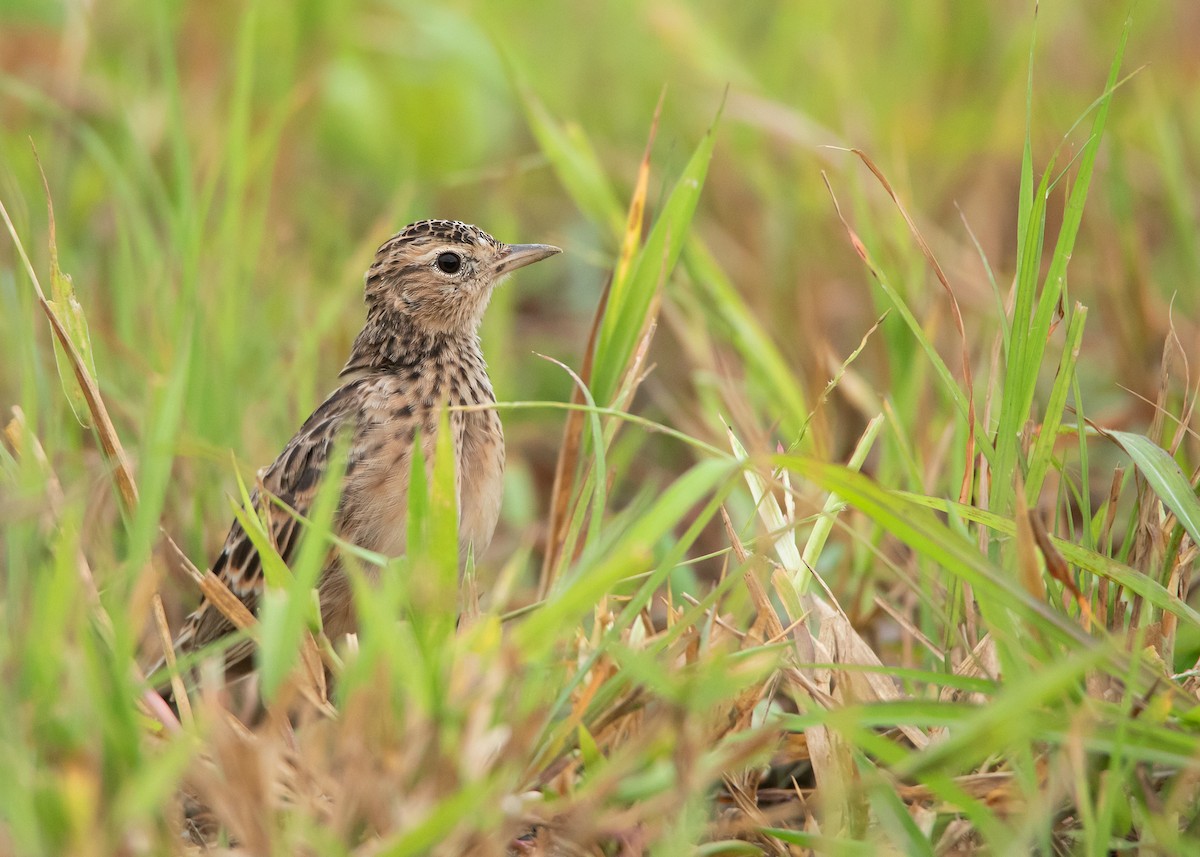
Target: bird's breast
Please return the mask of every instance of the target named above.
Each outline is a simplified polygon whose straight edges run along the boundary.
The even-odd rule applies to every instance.
[[[347,477],[342,514],[346,536],[361,547],[389,556],[403,555],[406,547],[408,496],[414,444],[420,440],[428,475],[432,478],[441,406],[447,403],[458,407],[494,404],[494,395],[480,356],[455,365],[437,367],[418,378],[381,379],[382,388],[360,426],[356,442],[359,451],[352,471]],[[451,410],[448,421],[455,453],[460,545],[464,556],[470,546],[477,555],[489,544],[499,516],[504,464],[504,444],[501,422],[495,410]]]
[[[502,427],[497,413],[492,409],[465,413],[458,450],[459,509],[460,546],[465,550],[472,545],[477,556],[490,542],[498,520],[503,486],[503,474],[505,455]]]

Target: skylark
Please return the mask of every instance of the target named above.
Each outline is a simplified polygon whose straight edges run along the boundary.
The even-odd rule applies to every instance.
[[[252,494],[257,509],[265,510],[276,547],[285,562],[293,559],[302,526],[280,503],[302,516],[308,513],[339,435],[345,432],[350,443],[334,529],[341,538],[364,548],[393,558],[405,552],[409,472],[415,438],[420,437],[425,460],[431,463],[442,405],[469,406],[495,402],[477,332],[494,287],[510,272],[561,252],[559,248],[542,244],[504,244],[474,226],[455,221],[424,220],[407,227],[381,245],[365,278],[366,321],[339,376],[340,385],[310,416],[272,464],[260,473],[260,487],[278,502]],[[461,549],[482,551],[490,541],[499,515],[505,454],[501,423],[495,410],[450,411],[456,466]],[[240,523],[234,522],[212,570],[253,613],[261,602],[265,582],[259,555]],[[324,629],[331,640],[356,628],[349,584],[335,551],[323,570],[318,587]],[[207,599],[190,615],[173,643],[177,652],[195,651],[234,631],[234,625]],[[251,671],[253,643],[244,639],[226,652],[226,673],[232,677]]]

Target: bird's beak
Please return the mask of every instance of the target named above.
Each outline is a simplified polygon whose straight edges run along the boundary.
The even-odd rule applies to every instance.
[[[551,245],[539,244],[518,244],[514,245],[506,245],[495,265],[495,275],[503,275],[517,269],[534,263],[562,252],[560,248]]]

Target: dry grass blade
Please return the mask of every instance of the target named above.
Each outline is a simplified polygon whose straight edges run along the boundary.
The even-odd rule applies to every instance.
[[[165,531],[160,528],[160,533],[183,567],[208,601],[240,631],[257,627],[258,619],[212,570],[200,571]],[[295,689],[324,717],[336,717],[337,712],[328,700],[321,648],[310,632],[302,639],[300,668],[292,679]],[[164,634],[164,659],[169,666],[174,657],[169,634]],[[172,686],[177,700],[185,698],[173,677]]]
[[[549,505],[548,534],[537,594],[538,601],[545,598],[553,581],[551,576],[559,561],[565,542],[570,519],[569,508],[571,503],[573,482],[570,478],[576,467],[583,437],[584,411],[576,409],[568,411],[557,461]],[[592,322],[580,374],[585,383],[591,376],[596,342],[611,290],[612,281],[611,276],[606,285]],[[577,385],[573,390],[571,401],[572,405],[583,405],[584,399],[582,392]]]
[[[163,648],[165,661],[171,673],[171,685],[172,693],[178,709],[181,722],[188,725],[193,724],[193,715],[183,682],[176,669],[176,661],[171,632],[168,623],[161,597],[156,591],[152,598],[153,615]]]
[[[770,545],[779,560],[783,574],[777,576],[776,593],[794,620],[807,615],[818,631],[813,635],[805,622],[796,622],[794,629],[800,660],[826,664],[845,663],[869,667],[866,671],[851,673],[837,683],[837,691],[830,696],[840,701],[895,701],[904,697],[885,669],[882,660],[872,647],[855,629],[833,593],[803,559],[795,541],[796,520],[786,515],[770,489],[775,486],[750,466],[743,471],[759,516],[770,535]],[[899,728],[918,749],[928,745],[928,737],[920,728],[900,724]],[[816,579],[826,599],[796,587],[796,580]],[[727,429],[732,450],[740,460],[747,460],[746,451],[732,431]],[[830,686],[828,670],[823,670],[816,684]],[[803,684],[805,692],[812,694],[812,684]]]
[[[1029,524],[1038,549],[1042,554],[1046,568],[1052,578],[1059,582],[1069,591],[1076,601],[1084,618],[1085,629],[1090,628],[1092,617],[1090,605],[1072,577],[1066,560],[1051,539],[1042,516],[1037,510],[1032,509],[1028,511]]]
[[[743,577],[748,592],[757,612],[756,624],[763,625],[766,631],[766,639],[781,639],[784,633],[784,629],[776,611],[764,586],[750,570]],[[721,506],[722,521],[736,557],[743,564],[749,562],[750,557],[740,539],[725,506]]]
[[[757,611],[756,619],[749,633],[741,636],[743,650],[762,644],[756,631],[766,631],[762,636],[769,640],[783,639],[785,631],[764,588],[756,575],[757,568],[751,567],[746,570],[742,577]],[[769,696],[779,680],[778,672],[773,670],[767,677],[746,687],[731,703],[724,727],[717,730],[715,737],[721,737],[735,731],[742,731],[750,728],[756,706],[765,696]],[[749,562],[750,558],[738,536],[726,509],[723,505],[721,511],[722,521],[735,554],[743,565]]]
[[[12,417],[3,430],[3,438],[14,457],[19,457],[28,451],[44,473],[46,480],[46,492],[52,514],[58,515],[66,499],[60,482],[50,465],[49,460],[39,439],[30,432],[24,410],[16,404],[11,409]],[[30,447],[26,451],[26,442]]]
[[[934,273],[949,297],[956,327],[961,343],[961,363],[968,404],[968,433],[964,453],[965,466],[963,480],[960,487],[959,502],[966,503],[970,500],[974,469],[972,465],[975,449],[975,409],[973,383],[967,337],[961,311],[955,294],[943,270],[915,222],[882,172],[862,149],[851,149],[876,177],[901,214]]]
[[[665,86],[661,93],[653,115],[646,145],[639,166],[634,191],[631,197],[620,253],[613,280],[621,281],[628,276],[639,245],[641,240],[650,173],[650,158],[661,116],[665,95]]]
[[[257,626],[259,620],[212,570],[200,571],[167,533],[160,528],[160,532],[188,574],[197,585],[204,597],[239,630],[248,630]],[[328,700],[321,650],[311,633],[306,633],[301,644],[301,668],[293,679],[296,688],[317,711],[328,717],[336,717],[336,711]],[[174,654],[167,645],[164,656],[169,663]]]
[[[204,597],[212,602],[214,606],[241,631],[256,625],[257,620],[240,599],[235,596],[225,583],[210,570],[201,572],[165,531],[160,528],[160,532],[187,572],[200,589]]]
[[[1016,533],[1015,542],[1019,575],[1022,585],[1029,594],[1039,601],[1045,601],[1045,586],[1037,563],[1035,541],[1033,533],[1034,511],[1027,508],[1023,488],[1019,488],[1016,495],[1017,511],[1015,518]]]
[[[881,278],[879,272],[874,266],[866,247],[843,213],[827,174],[822,170],[822,179],[833,202],[836,214],[845,230],[854,250],[859,257],[867,266],[869,271],[877,279]]]
[[[659,311],[661,306],[661,290],[658,290],[652,298],[647,311],[646,318],[637,346],[634,351],[620,383],[616,403],[619,408],[626,408],[630,406],[639,387],[653,367],[645,368],[646,359],[657,328]],[[665,259],[664,268],[659,282],[660,286],[666,275]]]
[[[50,307],[35,271],[4,204],[0,200],[0,212],[25,267],[34,285],[39,305],[46,317],[57,340],[68,357],[77,382],[84,395],[89,410],[95,421],[95,428],[105,455],[114,468],[114,478],[127,511],[132,511],[138,503],[138,493],[128,458],[117,434],[95,380],[87,370],[84,362],[62,322]],[[50,219],[53,224],[53,211],[51,206]]]

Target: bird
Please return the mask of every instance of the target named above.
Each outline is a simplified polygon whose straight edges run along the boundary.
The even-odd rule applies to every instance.
[[[494,289],[510,272],[563,252],[550,244],[504,244],[476,226],[453,220],[423,220],[407,226],[380,245],[365,276],[366,319],[332,393],[311,414],[270,466],[261,471],[250,501],[267,519],[274,545],[285,562],[293,560],[303,527],[296,516],[307,516],[341,435],[350,438],[333,529],[341,539],[390,558],[405,554],[408,484],[415,443],[420,442],[425,462],[432,463],[442,407],[495,404],[495,398],[480,343],[479,326]],[[447,423],[453,434],[461,554],[481,552],[489,544],[499,516],[505,455],[502,425],[495,409],[451,409]],[[261,558],[242,525],[235,519],[211,571],[255,614],[263,599],[265,582]],[[331,641],[357,629],[348,577],[335,550],[321,571],[317,588],[323,629]],[[171,646],[179,655],[197,651],[232,633],[236,628],[212,602],[204,599],[183,623]],[[242,638],[225,651],[226,677],[232,678],[253,672],[254,641]]]

